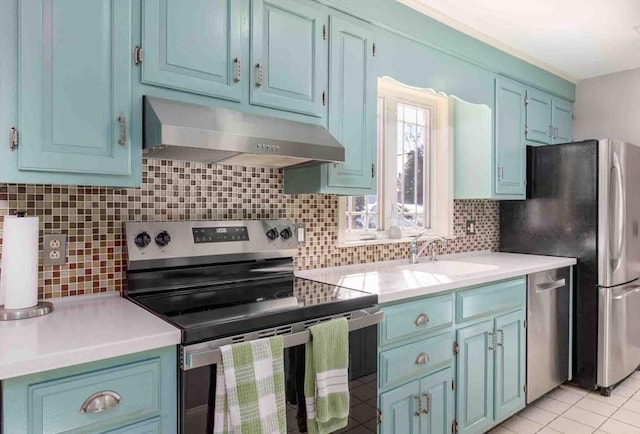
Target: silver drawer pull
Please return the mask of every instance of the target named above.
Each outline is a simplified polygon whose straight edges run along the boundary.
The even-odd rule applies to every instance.
[[[120,125],[120,137],[118,142],[121,146],[126,144],[126,118],[123,116],[118,116],[118,121]]]
[[[115,392],[111,391],[103,391],[91,395],[82,405],[80,409],[80,414],[86,414],[97,413],[105,411],[115,407],[121,404],[122,400],[121,396]]]
[[[541,292],[556,289],[561,288],[566,286],[566,281],[565,279],[561,279],[556,281],[547,283],[536,284],[536,288],[538,292]]]
[[[426,324],[429,322],[429,318],[427,314],[426,313],[422,313],[416,318],[415,323],[415,325],[418,326]]]
[[[429,361],[429,357],[427,353],[420,353],[416,359],[415,364],[422,365],[427,364]]]

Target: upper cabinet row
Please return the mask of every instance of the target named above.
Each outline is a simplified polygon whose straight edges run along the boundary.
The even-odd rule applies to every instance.
[[[287,117],[325,125],[347,148],[345,164],[323,166],[325,186],[371,188],[373,184],[370,167],[375,163],[375,76],[372,69],[373,45],[371,29],[364,23],[333,11],[318,3],[289,0],[192,0],[187,9],[179,0],[99,0],[88,2],[65,0],[39,0],[27,2],[9,2],[8,16],[2,19],[3,36],[0,52],[15,60],[12,68],[3,64],[0,94],[10,94],[11,82],[15,82],[14,110],[1,109],[0,120],[11,132],[11,148],[0,150],[0,182],[82,184],[120,186],[141,185],[141,137],[133,132],[143,121],[132,115],[138,103],[131,86],[147,86],[145,92],[154,93],[153,87],[170,89],[191,95],[195,98],[210,97],[231,101],[231,108]],[[131,22],[135,6],[141,6],[141,44],[134,46],[136,24]],[[19,18],[19,26],[11,22],[10,13]]]
[[[493,119],[493,141],[491,135],[491,110],[485,105],[479,105],[457,102],[454,106],[455,138],[455,198],[460,199],[476,199],[517,200],[526,198],[526,146],[572,142],[572,103],[528,87],[521,83],[500,76],[495,82],[495,95]]]

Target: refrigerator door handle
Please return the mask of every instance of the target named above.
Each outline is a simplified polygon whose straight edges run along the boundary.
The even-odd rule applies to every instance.
[[[609,241],[610,265],[612,273],[619,267],[621,258],[625,234],[625,212],[624,183],[622,169],[618,155],[614,154],[612,160],[611,174],[610,195],[609,200],[614,203],[610,203],[610,207],[613,211],[614,217],[612,220],[611,231]]]
[[[544,283],[536,284],[536,292],[538,293],[547,291],[564,287],[566,287],[566,280],[564,279],[560,279],[553,282]]]
[[[612,297],[613,300],[621,300],[626,298],[639,292],[640,292],[640,284],[639,284],[631,286],[627,287],[626,287],[618,292],[614,293]]]

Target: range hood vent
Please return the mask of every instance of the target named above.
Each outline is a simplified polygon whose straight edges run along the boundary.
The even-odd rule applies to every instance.
[[[237,111],[186,103],[153,97],[144,96],[144,154],[149,157],[156,158],[237,165],[271,167],[286,167],[294,165],[344,162],[345,149],[323,126],[244,113]]]

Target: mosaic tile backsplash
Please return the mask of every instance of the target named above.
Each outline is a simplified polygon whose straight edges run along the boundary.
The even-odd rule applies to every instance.
[[[2,243],[2,222],[5,215],[21,210],[40,217],[40,233],[66,233],[68,237],[68,264],[61,266],[40,266],[39,284],[40,298],[47,298],[97,293],[113,290],[122,291],[126,284],[126,246],[124,240],[124,222],[146,220],[209,220],[286,218],[307,224],[307,244],[298,251],[296,262],[297,269],[304,269],[407,258],[409,254],[409,242],[352,247],[337,247],[338,197],[330,195],[283,195],[283,174],[279,169],[242,167],[148,159],[144,163],[143,188],[133,189],[46,185],[0,185],[0,251]],[[449,243],[442,253],[456,253],[497,249],[499,233],[499,202],[484,200],[457,200],[454,204],[455,241]],[[466,237],[464,225],[467,218],[476,220],[476,235]]]

